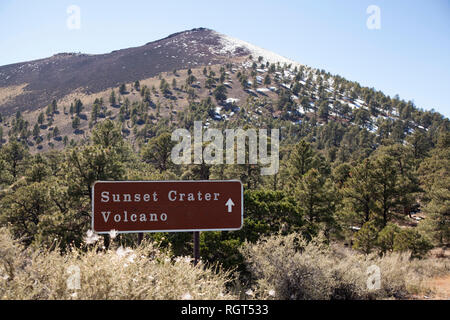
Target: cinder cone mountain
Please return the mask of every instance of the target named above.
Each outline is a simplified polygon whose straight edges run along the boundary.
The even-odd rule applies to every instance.
[[[160,40],[148,43],[142,46],[119,50],[104,54],[60,53],[48,58],[8,65],[0,67],[0,113],[10,115],[18,111],[31,111],[47,106],[53,99],[58,100],[75,91],[86,94],[93,94],[121,84],[153,77],[163,72],[224,63],[230,58],[251,55],[258,56],[263,55],[268,61],[292,62],[271,52],[257,47],[243,41],[229,37],[206,28],[198,28],[192,30],[176,33]]]

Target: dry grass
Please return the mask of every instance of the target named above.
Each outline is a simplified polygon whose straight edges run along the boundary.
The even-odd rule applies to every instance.
[[[25,83],[20,85],[5,87],[0,87],[0,105],[7,103],[10,100],[22,94],[24,91],[23,89],[29,84]]]
[[[73,248],[64,254],[58,250],[25,248],[17,241],[13,240],[8,230],[4,228],[0,230],[0,299],[46,300],[51,299],[126,299],[151,300],[168,299],[239,299],[240,292],[234,293],[230,292],[232,278],[228,272],[201,264],[194,268],[189,257],[175,257],[147,242],[135,249],[123,248],[114,242],[110,250],[102,249],[101,244],[91,244],[87,250]],[[319,238],[309,243],[297,235],[282,236],[276,235],[262,240],[255,244],[247,243],[241,248],[254,281],[251,289],[238,286],[251,299],[407,299],[427,296],[434,297],[435,287],[438,283],[432,279],[448,279],[450,264],[448,259],[432,258],[421,260],[411,260],[408,254],[391,254],[383,257],[362,255],[345,248],[323,245]],[[378,267],[381,275],[379,288],[369,288],[371,276],[367,269],[374,264]]]
[[[62,255],[58,250],[30,249],[24,249],[17,241],[13,241],[7,229],[0,229],[0,299],[30,299],[34,300],[49,299],[156,299],[235,299],[233,295],[227,292],[225,287],[229,279],[229,274],[223,272],[219,272],[200,263],[197,267],[193,266],[189,258],[184,257],[174,258],[149,243],[145,243],[135,250],[121,247],[108,250],[102,250],[96,245],[84,252],[78,249],[74,249]],[[79,274],[79,290],[77,283],[77,274]]]

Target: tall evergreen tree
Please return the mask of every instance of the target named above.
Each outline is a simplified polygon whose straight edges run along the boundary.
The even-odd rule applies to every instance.
[[[74,102],[74,112],[76,115],[80,115],[80,114],[83,110],[84,107],[82,101],[80,99],[76,99]]]
[[[34,138],[37,138],[40,134],[40,126],[36,123],[34,127],[33,126],[33,131],[32,133]]]
[[[291,178],[295,185],[295,182],[314,166],[314,152],[312,149],[311,145],[304,140],[301,140],[294,148],[291,153],[288,161],[289,163],[288,168]]]
[[[432,151],[430,156],[424,160],[419,169],[421,183],[424,193],[422,196],[422,202],[425,204],[423,210],[427,216],[422,226],[425,231],[429,234],[432,241],[442,246],[449,245],[450,241],[450,132],[442,131],[438,141],[437,148]]]
[[[361,163],[350,170],[350,176],[347,180],[342,191],[344,208],[342,211],[342,218],[349,227],[355,224],[361,226],[370,220],[375,207],[376,198],[374,192],[375,177],[374,176],[374,168],[372,163],[368,158]]]
[[[37,120],[40,125],[42,125],[44,123],[45,117],[44,113],[42,111],[39,115]]]
[[[78,130],[78,129],[80,126],[80,118],[77,116],[75,116],[72,122],[72,128],[76,130]]]
[[[333,190],[331,181],[327,180],[321,175],[317,169],[312,168],[300,179],[295,190],[295,197],[299,206],[300,210],[305,218],[307,219],[313,229],[315,228],[317,224],[324,224],[326,230],[331,228],[334,222],[334,210],[335,212]]]
[[[114,90],[112,90],[110,94],[109,101],[112,106],[115,106],[116,104],[116,98]]]
[[[173,146],[175,145],[171,138],[171,133],[164,133],[157,137],[154,138],[141,150],[142,158],[145,162],[151,163],[161,172],[162,172],[168,169],[171,163],[170,158]]]
[[[227,98],[227,90],[225,86],[226,85],[220,85],[218,86],[217,86],[213,93],[213,94],[215,98],[218,103],[223,103]]]
[[[119,88],[119,93],[122,95],[126,94],[127,90],[126,84],[121,84]]]
[[[377,196],[377,207],[381,215],[383,227],[386,226],[391,217],[390,218],[391,211],[395,206],[399,196],[399,190],[398,185],[399,175],[394,162],[394,158],[385,155],[381,155],[374,160],[374,175],[375,179],[374,190]]]

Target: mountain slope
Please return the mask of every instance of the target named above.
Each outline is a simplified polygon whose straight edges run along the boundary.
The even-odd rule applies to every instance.
[[[73,54],[58,54],[50,58],[0,67],[0,116],[0,145],[13,137],[26,142],[33,152],[44,151],[54,148],[61,149],[87,139],[94,125],[103,119],[117,120],[121,123],[124,134],[130,141],[139,145],[156,135],[159,129],[169,130],[173,127],[189,127],[193,119],[204,121],[206,126],[224,126],[291,127],[303,136],[308,135],[322,147],[329,144],[330,131],[337,135],[331,145],[339,147],[346,132],[356,128],[370,134],[372,142],[366,142],[365,147],[375,149],[386,137],[405,144],[407,137],[415,133],[426,134],[432,143],[436,143],[437,132],[448,125],[448,120],[437,113],[417,109],[411,101],[406,102],[396,97],[391,98],[372,88],[361,87],[359,83],[316,69],[299,64],[274,53],[208,29],[201,28],[174,34],[166,38],[140,47],[124,49],[101,55]],[[80,102],[84,105],[77,112],[73,106]],[[219,87],[223,98],[218,99],[216,93]],[[110,101],[111,92],[115,93],[115,102]],[[56,103],[54,111],[50,109],[53,99]],[[118,88],[125,85],[125,91]]]
[[[49,58],[4,66],[0,67],[0,112],[4,114],[11,114],[17,111],[33,110],[45,106],[54,99],[58,100],[76,90],[89,94],[101,91],[111,87],[117,86],[122,83],[149,78],[163,72],[186,68],[220,63],[231,57],[244,56],[258,51],[256,47],[247,44],[250,49],[245,47],[246,43],[240,43],[234,39],[227,37],[208,29],[200,28],[171,35],[164,39],[148,43],[144,46],[114,51],[107,54],[91,55],[87,54],[67,53],[57,54]]]

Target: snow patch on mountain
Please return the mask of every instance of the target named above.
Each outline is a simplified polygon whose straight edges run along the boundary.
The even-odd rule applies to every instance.
[[[232,55],[241,50],[244,49],[250,53],[255,58],[261,56],[270,63],[277,63],[290,65],[291,64],[293,68],[297,66],[300,68],[301,64],[292,60],[260,47],[254,45],[239,39],[234,38],[227,35],[221,34],[214,31],[219,38],[221,45],[218,49],[211,53],[226,55]]]

